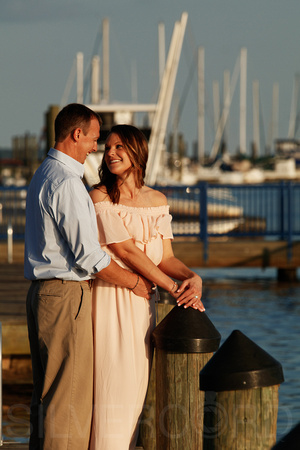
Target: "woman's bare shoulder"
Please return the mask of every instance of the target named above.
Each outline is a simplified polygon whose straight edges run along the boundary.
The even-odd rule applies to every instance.
[[[148,186],[144,186],[145,192],[144,190],[146,197],[150,200],[151,206],[163,206],[168,204],[166,196],[164,194],[157,190],[149,187]]]
[[[109,197],[106,190],[105,186],[101,186],[92,189],[89,194],[94,204],[99,202],[108,201],[109,201]]]

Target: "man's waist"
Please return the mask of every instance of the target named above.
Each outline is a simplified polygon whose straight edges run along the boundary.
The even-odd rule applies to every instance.
[[[82,283],[86,284],[87,283],[91,288],[93,280],[94,279],[76,280],[66,280],[58,278],[50,278],[46,279],[36,279],[31,281],[34,282],[57,282],[62,284],[69,283]]]

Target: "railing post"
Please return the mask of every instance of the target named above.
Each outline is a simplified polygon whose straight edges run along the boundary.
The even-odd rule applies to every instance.
[[[8,262],[10,265],[13,261],[13,227],[11,221],[10,219],[7,228],[7,239],[8,257]]]
[[[280,201],[279,209],[280,225],[281,236],[281,240],[284,240],[285,238],[284,221],[285,217],[284,212],[284,199],[285,187],[285,183],[282,181],[280,184],[280,193],[279,197]]]
[[[293,222],[293,205],[292,201],[293,197],[293,186],[291,181],[287,183],[287,217],[288,223],[287,236],[288,244],[287,253],[287,257],[288,261],[291,261],[292,257],[292,241],[293,225],[292,220]]]
[[[199,216],[200,224],[200,239],[202,240],[203,244],[203,251],[204,253],[203,258],[206,263],[208,256],[208,225],[207,202],[207,182],[201,182],[200,184],[199,182],[200,194],[200,218]]]

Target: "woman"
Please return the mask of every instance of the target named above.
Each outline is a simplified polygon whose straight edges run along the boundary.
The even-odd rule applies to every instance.
[[[171,245],[172,234],[170,217],[166,197],[161,193],[144,185],[144,179],[148,154],[148,144],[142,132],[131,125],[117,125],[112,128],[105,145],[105,152],[99,172],[100,182],[91,193],[97,216],[100,243],[103,249],[122,267],[126,267],[137,273],[136,286],[139,282],[139,273],[153,283],[153,293],[150,300],[138,298],[131,290],[113,286],[98,279],[94,280],[93,295],[93,314],[95,357],[94,386],[94,412],[90,448],[98,450],[135,450],[138,427],[138,422],[143,406],[147,389],[152,355],[150,340],[150,336],[155,324],[155,308],[156,284],[177,298],[178,304],[204,311],[201,300],[202,288],[202,279],[174,256]],[[180,288],[172,278],[183,281]]]

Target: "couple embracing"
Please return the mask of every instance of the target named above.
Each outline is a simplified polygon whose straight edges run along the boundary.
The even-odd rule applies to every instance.
[[[103,160],[99,170],[99,182],[89,194],[82,181],[87,154],[96,151],[102,122],[98,114],[81,104],[70,104],[61,110],[55,120],[55,144],[33,177],[28,190],[26,211],[25,256],[24,263],[25,277],[32,281],[27,295],[27,319],[33,371],[33,392],[31,406],[31,424],[30,449],[85,450],[135,450],[139,420],[147,391],[152,355],[150,336],[155,324],[155,303],[158,285],[177,299],[177,304],[205,311],[201,301],[202,279],[173,255],[172,242],[171,218],[166,198],[163,194],[145,185],[144,181],[148,152],[147,140],[141,131],[130,125],[115,125],[106,139]],[[183,281],[180,288],[175,280]]]

